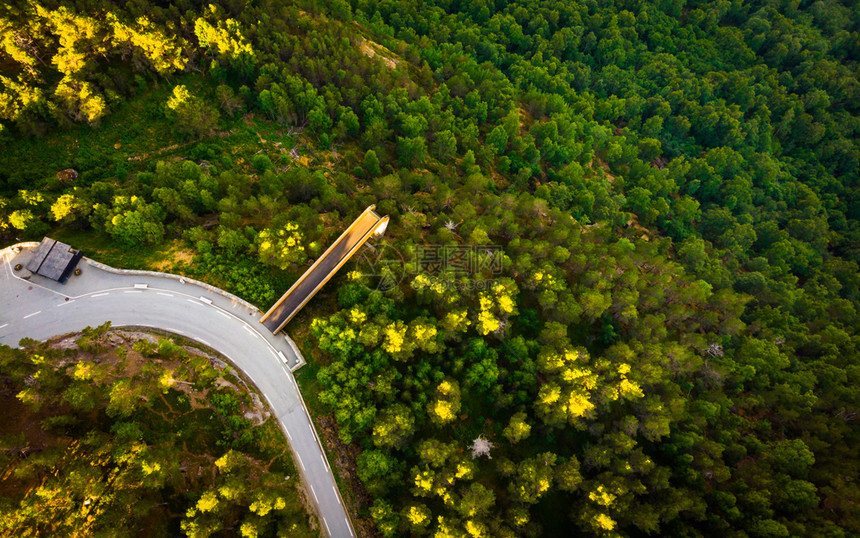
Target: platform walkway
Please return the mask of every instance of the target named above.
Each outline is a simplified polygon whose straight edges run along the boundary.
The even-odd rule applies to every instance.
[[[277,334],[340,268],[371,236],[383,234],[387,226],[389,216],[381,217],[374,211],[376,207],[372,205],[365,210],[269,310],[260,320],[273,334]]]

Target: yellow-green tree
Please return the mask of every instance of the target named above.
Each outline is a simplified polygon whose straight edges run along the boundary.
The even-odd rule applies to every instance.
[[[456,417],[460,409],[460,391],[459,384],[454,380],[445,379],[437,387],[433,399],[428,403],[427,408],[429,416],[434,423],[441,426],[452,422]]]
[[[415,503],[405,506],[401,513],[401,517],[409,524],[411,530],[416,533],[421,533],[430,525],[432,513],[423,503]]]
[[[165,75],[184,68],[187,62],[187,58],[183,56],[182,45],[175,39],[168,36],[145,16],[141,16],[133,23],[122,22],[116,14],[109,12],[105,18],[112,31],[111,42],[124,57],[130,57],[134,66],[141,70],[145,67],[150,67],[159,74]]]
[[[195,136],[201,136],[209,133],[214,130],[217,126],[220,115],[216,109],[208,104],[200,97],[192,94],[185,85],[177,85],[174,89],[171,96],[166,103],[179,131]]]
[[[507,320],[509,316],[516,315],[516,296],[518,289],[515,282],[508,278],[504,278],[492,284],[490,291],[479,293],[479,307],[476,326],[480,334],[484,335],[504,331],[507,326]]]
[[[415,420],[412,412],[407,406],[400,404],[395,404],[379,412],[374,423],[372,436],[374,443],[377,447],[381,447],[396,448],[402,446],[415,431]]]
[[[531,426],[527,421],[527,416],[525,412],[518,412],[512,416],[508,424],[503,433],[510,442],[515,444],[528,437],[531,431]]]
[[[60,83],[54,93],[61,108],[72,120],[80,122],[95,123],[108,113],[107,103],[102,95],[92,83],[66,76]]]
[[[307,258],[302,235],[297,224],[290,222],[277,229],[267,228],[261,231],[256,238],[257,249],[260,259],[264,262],[284,270],[295,264],[302,264]]]
[[[215,56],[230,59],[236,59],[243,55],[253,56],[253,50],[249,42],[242,34],[238,21],[230,18],[222,19],[223,14],[219,13],[219,8],[210,4],[207,16],[217,20],[214,26],[204,18],[198,18],[194,24],[194,32],[201,47],[207,49]]]

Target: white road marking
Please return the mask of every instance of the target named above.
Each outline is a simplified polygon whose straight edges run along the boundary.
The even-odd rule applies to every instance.
[[[329,535],[330,536],[331,536],[331,532],[328,525],[326,520],[323,517],[323,521],[325,525],[327,531]]]
[[[114,292],[127,293],[141,293],[145,291],[144,285],[149,289],[147,285],[141,284],[135,284],[133,280],[131,282],[125,281],[124,284],[115,288],[109,288],[102,292],[86,294],[76,298],[85,298],[90,297],[95,298],[107,296]],[[203,297],[197,299],[192,292],[187,295],[183,293],[178,293],[178,295],[164,291],[159,291],[157,286],[153,291],[166,298],[179,298],[186,297],[189,302],[196,302],[199,304],[207,305]],[[267,343],[266,348],[267,346],[274,355],[281,355],[277,351],[277,347],[272,347],[265,335],[255,330],[255,327],[246,317],[243,324],[249,332]],[[60,301],[57,303],[46,303],[46,308],[51,305],[60,306],[74,302],[74,299],[38,284],[30,283],[30,284],[46,290],[56,294],[55,300]],[[301,421],[309,424],[313,440],[317,440],[317,445],[319,445],[319,438],[303,401],[301,401],[301,394],[297,393],[302,404],[304,414]],[[8,265],[7,269],[1,270],[17,283],[17,280],[22,280],[13,271],[10,257],[4,253],[3,258],[0,262],[6,262],[2,265]],[[236,322],[240,320],[239,309],[236,310],[237,314],[232,316],[230,311],[225,311],[217,307],[216,310],[221,315],[228,319],[235,318]],[[288,389],[295,389],[297,385],[296,381],[289,371],[289,364],[282,366],[292,386]],[[353,537],[356,535],[350,527],[350,521],[348,515],[344,521],[349,530],[348,535]],[[307,471],[300,456],[296,458],[302,474]],[[262,313],[249,310],[250,316],[256,322]],[[28,319],[44,312],[44,309],[34,312],[23,317],[23,319]],[[318,494],[315,491],[315,486],[310,485],[313,497],[319,506]],[[294,443],[294,439],[291,434],[291,430],[287,430],[285,424],[284,429],[290,441]],[[328,463],[324,454],[319,455],[325,467],[330,468]],[[172,332],[182,335],[187,333],[177,329],[167,329]],[[338,498],[339,496],[337,486],[329,485]],[[328,532],[331,534],[330,527],[325,519],[321,517]],[[0,329],[4,329],[12,324],[10,323],[0,323]],[[302,429],[298,423],[291,425],[291,429]],[[210,347],[210,344],[204,340],[196,339],[201,343]],[[231,326],[235,327],[234,321],[230,321]],[[297,408],[292,412],[301,412]],[[335,514],[328,514],[329,517],[336,516]],[[320,486],[324,488],[324,484],[315,484]],[[192,284],[189,282],[181,282],[184,284]],[[302,433],[297,432],[301,439]],[[312,458],[312,452],[307,455]],[[27,285],[26,281],[20,284]],[[134,289],[129,289],[133,285]],[[238,303],[234,302],[234,306]],[[344,504],[340,502],[341,506]]]
[[[202,343],[207,346],[212,347],[210,343],[202,339],[198,338],[198,341]]]
[[[196,300],[192,299],[185,299],[189,302],[194,303],[192,304],[202,305],[201,303]]]

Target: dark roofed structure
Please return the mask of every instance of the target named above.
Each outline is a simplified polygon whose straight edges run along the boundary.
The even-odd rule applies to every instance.
[[[82,256],[81,252],[72,248],[67,244],[45,237],[36,249],[26,268],[31,272],[59,282],[64,284],[75,268]]]

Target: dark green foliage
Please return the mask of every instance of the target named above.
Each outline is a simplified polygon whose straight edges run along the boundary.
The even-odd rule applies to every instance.
[[[264,172],[272,167],[272,163],[270,158],[266,155],[257,155],[252,159],[252,163],[255,168],[260,172]]]
[[[99,95],[116,95],[101,109],[79,92],[51,110],[53,87],[29,75],[20,96],[33,97],[26,109],[2,110],[8,151],[0,156],[0,233],[5,239],[41,233],[55,223],[105,235],[119,249],[182,237],[197,256],[174,269],[221,286],[265,308],[297,277],[266,261],[261,232],[298,224],[308,259],[313,259],[370,203],[392,218],[387,236],[399,254],[383,264],[399,285],[380,294],[340,274],[293,324],[300,334],[309,322],[319,361],[319,402],[337,419],[339,439],[360,449],[356,469],[372,498],[358,508],[385,535],[438,533],[498,536],[590,534],[836,536],[860,533],[857,499],[858,318],[860,262],[857,41],[856,1],[829,1],[776,6],[756,1],[730,3],[517,1],[509,3],[337,1],[322,4],[261,2],[240,10],[222,4],[211,16],[192,6],[152,12],[154,25],[174,25],[191,43],[176,42],[198,73],[167,82],[151,55],[134,52],[133,71],[158,71],[151,79],[135,73],[113,88],[114,65],[92,62],[76,73]],[[223,133],[165,157],[131,158],[167,146],[167,141],[126,155],[96,131],[60,125],[40,143],[17,135],[47,133],[57,121],[100,121],[108,134],[121,122],[123,145],[141,144],[141,130],[153,126],[176,144],[164,107],[179,85],[197,90],[175,101],[204,137],[217,102]],[[418,263],[419,246],[500,247],[498,267],[476,254],[446,271]],[[241,441],[243,424],[218,396],[222,421],[211,433],[223,443]],[[6,52],[20,73],[47,70],[26,46]],[[469,446],[481,435],[493,442],[492,459],[470,459]],[[87,392],[72,388],[64,401],[82,411],[91,405]],[[69,161],[82,173],[74,186],[53,178]],[[240,36],[207,31],[220,19],[235,18]],[[145,126],[122,120],[136,106]],[[46,52],[55,58],[55,32],[48,36]],[[211,386],[212,376],[202,368],[199,386]],[[114,43],[105,52],[107,59],[125,49]],[[142,8],[128,5],[130,21]]]

